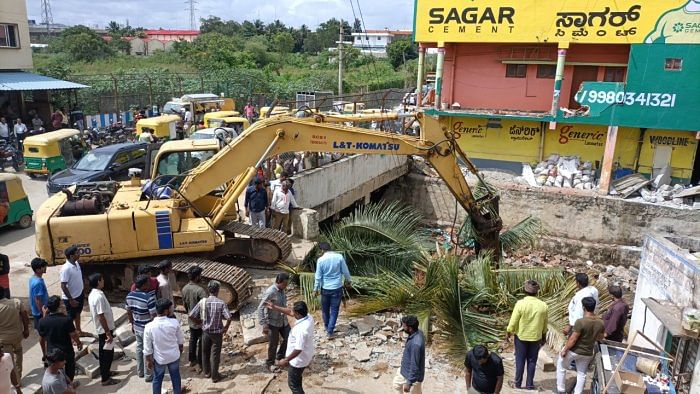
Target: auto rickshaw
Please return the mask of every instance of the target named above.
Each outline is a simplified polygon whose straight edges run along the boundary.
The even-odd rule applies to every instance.
[[[76,129],[61,129],[54,131],[28,137],[23,140],[23,150],[25,165],[25,171],[32,179],[38,175],[50,175],[54,173],[65,169],[71,166],[78,160],[89,150],[80,135],[82,133]]]
[[[290,113],[290,108],[285,106],[275,106],[271,114],[270,113],[271,116],[276,115],[285,115]],[[259,116],[261,119],[266,117],[266,116],[270,109],[270,107],[266,106],[260,108]]]
[[[27,196],[22,185],[21,179],[17,174],[0,173],[0,228],[12,225],[16,225],[21,228],[25,229],[31,226],[33,213]]]
[[[213,118],[209,119],[209,125],[206,127],[212,128],[219,127],[232,128],[239,134],[248,128],[250,125],[249,121],[245,117],[231,116],[220,118]]]
[[[177,125],[181,118],[177,115],[162,115],[160,116],[140,119],[136,125],[136,132],[137,138],[141,134],[144,128],[148,128],[152,130],[153,135],[160,140],[173,140],[177,139]]]
[[[241,114],[237,111],[230,110],[232,111],[220,111],[208,112],[204,114],[203,119],[205,128],[218,127],[209,123],[214,119],[220,119],[228,117],[236,117]]]

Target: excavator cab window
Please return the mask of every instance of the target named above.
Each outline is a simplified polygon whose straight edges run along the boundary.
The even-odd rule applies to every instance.
[[[165,176],[164,179],[172,179],[171,176],[181,175],[195,168],[204,161],[214,156],[215,151],[196,151],[194,152],[172,152],[162,156],[158,163],[157,172],[157,176]],[[182,178],[180,177],[174,183],[175,186],[179,186]]]

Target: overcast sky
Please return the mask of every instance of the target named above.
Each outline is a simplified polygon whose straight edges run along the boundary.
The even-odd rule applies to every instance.
[[[123,24],[128,20],[130,25],[135,27],[154,28],[189,29],[189,9],[187,0],[51,0],[53,22],[71,25],[105,26],[111,19]],[[313,29],[320,23],[333,17],[352,20],[354,15],[349,0],[197,0],[196,9],[197,19],[211,15],[215,15],[225,20],[233,19],[239,21],[260,19],[267,23],[278,19],[288,25],[297,27],[304,23]],[[359,2],[367,29],[408,29],[412,28],[413,0],[353,0]],[[41,20],[41,0],[27,0],[29,19]],[[354,2],[355,12],[359,18],[358,4]]]

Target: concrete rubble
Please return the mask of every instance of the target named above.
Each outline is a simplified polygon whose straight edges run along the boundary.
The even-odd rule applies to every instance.
[[[533,187],[546,186],[564,188],[574,188],[584,190],[594,189],[596,184],[595,171],[590,161],[581,161],[578,156],[561,156],[554,154],[545,160],[539,163],[533,168],[527,163],[523,163],[523,170],[521,178],[528,184]]]

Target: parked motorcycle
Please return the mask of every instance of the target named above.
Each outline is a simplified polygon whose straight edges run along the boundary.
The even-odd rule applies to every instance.
[[[2,140],[0,143],[0,171],[4,171],[6,167],[11,166],[16,172],[20,172],[24,163],[23,162],[23,156],[21,152],[11,143]]]

